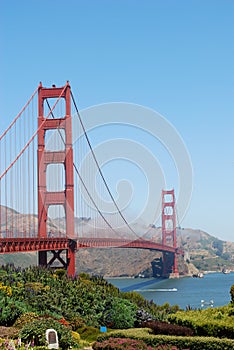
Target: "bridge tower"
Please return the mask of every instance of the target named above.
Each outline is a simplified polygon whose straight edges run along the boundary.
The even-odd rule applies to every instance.
[[[164,245],[171,246],[177,249],[176,234],[176,217],[175,202],[175,198],[174,189],[170,190],[163,190],[162,193],[162,244]],[[179,277],[177,254],[167,252],[163,252],[163,275],[166,276],[172,275],[175,277]]]
[[[47,251],[39,251],[39,255],[38,259],[39,265],[46,266],[51,266],[56,259],[67,269],[68,275],[75,275],[75,255],[76,243],[73,239],[74,235],[74,190],[73,167],[72,131],[71,108],[71,96],[69,82],[63,87],[44,88],[41,83],[38,90],[38,179],[38,237],[44,239],[50,237],[47,226],[48,222],[48,210],[51,205],[61,205],[64,207],[66,226],[66,237],[68,240],[68,249],[66,249],[66,259],[60,256],[62,250],[52,251],[53,256],[51,260],[47,262]],[[49,191],[47,185],[47,167],[52,164],[62,164],[64,168],[65,185],[63,191]],[[47,131],[56,129],[62,132],[64,136],[63,145],[63,149],[54,151],[53,152],[46,149],[45,140],[45,136]],[[49,106],[48,100],[52,99],[57,99],[60,98],[65,100],[65,115],[54,117],[52,110],[51,114],[48,118],[44,115],[46,102]]]

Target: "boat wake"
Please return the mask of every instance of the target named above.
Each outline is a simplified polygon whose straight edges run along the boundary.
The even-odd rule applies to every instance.
[[[134,291],[139,292],[153,292],[157,291],[162,292],[176,292],[177,290],[177,288],[171,288],[167,289],[137,289]]]

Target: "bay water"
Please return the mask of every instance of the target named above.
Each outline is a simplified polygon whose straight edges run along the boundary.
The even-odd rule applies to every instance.
[[[176,279],[137,278],[108,278],[107,280],[122,291],[138,291],[146,300],[153,300],[156,304],[161,305],[168,303],[171,305],[178,305],[182,310],[189,306],[193,308],[197,308],[216,307],[226,305],[231,301],[230,289],[234,282],[234,271],[228,274],[218,273],[212,273],[204,274],[204,278],[183,277]]]

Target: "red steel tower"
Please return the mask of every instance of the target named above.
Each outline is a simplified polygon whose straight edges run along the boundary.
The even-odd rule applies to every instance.
[[[163,190],[162,193],[162,244],[164,245],[171,246],[177,249],[176,234],[176,219],[175,200],[174,189],[170,190]],[[172,274],[175,276],[179,275],[178,271],[178,267],[177,254],[164,252],[163,255],[163,275],[166,276]]]
[[[69,82],[64,87],[60,87],[44,88],[41,83],[38,90],[38,237],[43,239],[48,238],[49,235],[47,226],[49,206],[56,205],[60,205],[64,207],[66,224],[66,236],[69,241],[69,247],[66,251],[66,261],[64,264],[68,271],[68,275],[75,275],[75,249],[76,243],[72,240],[74,236],[74,190],[73,167],[72,131],[71,108],[71,96]],[[65,185],[63,190],[57,191],[50,191],[47,187],[47,167],[52,164],[62,164],[64,168]],[[64,147],[60,150],[52,151],[46,150],[45,139],[46,131],[55,130],[62,132],[64,136],[62,140]],[[48,102],[51,99],[63,99],[65,102],[65,115],[53,117],[53,111],[49,108],[49,116],[44,116],[45,106],[45,102],[49,106]],[[47,259],[47,251],[39,251],[39,265],[48,266]],[[61,263],[63,260],[60,256],[60,251],[51,251],[55,256],[50,260],[53,261],[57,258]]]

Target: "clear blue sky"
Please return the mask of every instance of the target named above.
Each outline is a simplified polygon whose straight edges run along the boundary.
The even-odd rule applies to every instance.
[[[234,241],[233,197],[234,193],[234,2],[230,0],[145,0],[72,0],[64,1],[0,0],[0,43],[1,47],[0,64],[0,133],[4,130],[30,96],[41,80],[44,86],[63,85],[69,79],[80,109],[102,103],[123,101],[139,104],[156,110],[170,122],[181,136],[190,154],[194,173],[193,184],[193,193],[189,209],[181,225],[185,227],[200,228],[221,239]],[[168,182],[173,185],[173,179]]]

